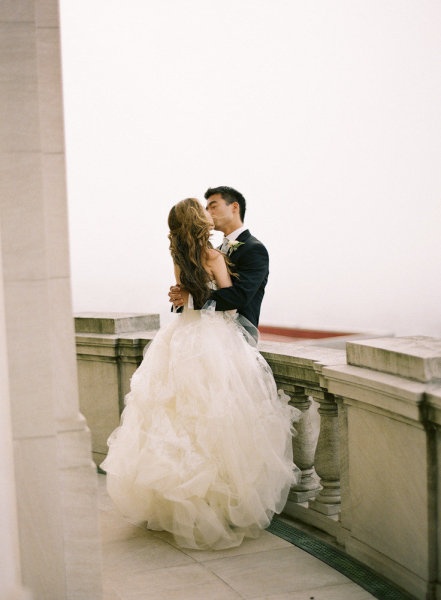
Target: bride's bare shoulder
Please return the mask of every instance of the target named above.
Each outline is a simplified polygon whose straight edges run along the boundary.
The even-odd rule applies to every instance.
[[[207,265],[206,263],[207,272],[215,279],[216,283],[219,288],[228,287],[232,285],[231,280],[225,260],[225,256],[220,251],[213,249],[209,249],[207,255]]]
[[[224,256],[220,251],[213,248],[207,250],[207,262],[213,264],[217,262],[223,261],[224,263]]]

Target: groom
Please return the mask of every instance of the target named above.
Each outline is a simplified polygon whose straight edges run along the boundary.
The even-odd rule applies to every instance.
[[[227,255],[231,263],[231,269],[239,275],[233,279],[232,286],[213,291],[211,297],[216,303],[216,310],[225,311],[236,309],[257,328],[259,322],[260,310],[269,273],[269,257],[265,246],[250,233],[243,224],[246,210],[246,202],[241,193],[230,187],[221,186],[214,188],[209,188],[204,196],[207,201],[206,207],[214,222],[214,229],[224,233],[224,240],[222,245],[219,249]],[[176,309],[184,304],[184,300],[178,286],[173,286],[168,294]]]

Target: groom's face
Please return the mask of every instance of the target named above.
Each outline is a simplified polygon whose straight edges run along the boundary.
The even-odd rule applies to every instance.
[[[238,204],[236,203],[227,204],[224,198],[219,194],[214,194],[207,199],[207,209],[213,220],[215,230],[222,231],[226,236],[235,229],[234,225],[237,215]]]

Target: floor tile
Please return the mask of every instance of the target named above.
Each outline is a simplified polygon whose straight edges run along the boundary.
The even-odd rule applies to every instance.
[[[209,572],[201,565],[195,564],[188,566],[154,570],[131,577],[124,586],[118,585],[115,590],[120,593],[123,600],[240,600],[241,596],[233,590],[224,582],[220,580],[213,574]]]
[[[281,548],[292,548],[292,545],[288,542],[268,532],[263,531],[260,537],[256,539],[247,539],[238,547],[224,550],[210,551],[200,551],[188,549],[180,549],[186,554],[198,562],[204,562],[213,560],[217,560],[221,558],[231,557],[254,553]]]
[[[123,519],[114,510],[100,514],[100,526],[102,543],[105,544],[112,541],[128,539],[134,537],[145,535],[144,530],[139,527],[134,525]]]
[[[244,597],[250,599],[258,597],[308,589],[315,587],[320,587],[348,583],[348,579],[327,565],[298,548],[291,546],[291,548],[285,548],[205,562],[205,566],[227,583]]]
[[[128,581],[134,577],[141,576],[147,572],[153,570],[191,564],[195,562],[183,553],[168,544],[146,534],[124,540],[117,540],[103,545],[103,571],[114,581]]]
[[[106,586],[103,589],[103,593],[102,600],[124,600],[122,596],[117,593],[112,589],[107,589]]]
[[[256,540],[246,540],[237,548],[221,551],[198,551],[179,548],[170,533],[151,531],[130,523],[116,510],[106,491],[105,475],[98,477],[99,502],[103,557],[103,600],[312,600],[373,600],[373,596],[321,561],[286,541],[266,531]]]
[[[251,600],[375,600],[375,597],[365,590],[353,583],[344,584],[331,586],[317,587],[291,592],[280,594],[260,596]]]

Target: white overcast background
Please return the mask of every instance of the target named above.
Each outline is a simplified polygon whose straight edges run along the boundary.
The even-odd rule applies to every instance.
[[[362,331],[441,336],[441,7],[439,0],[60,0],[72,282],[74,311],[160,312],[162,323],[170,318],[167,291],[174,278],[167,240],[167,214],[174,203],[190,195],[201,199],[208,186],[227,185],[240,189],[248,201],[246,224],[267,246],[270,253],[270,277],[262,309],[261,324],[358,332]]]

